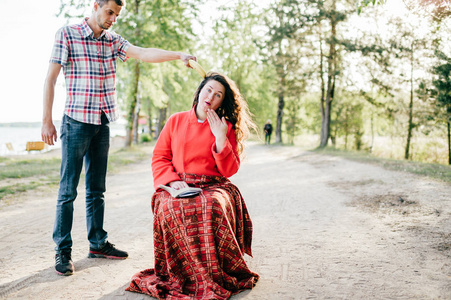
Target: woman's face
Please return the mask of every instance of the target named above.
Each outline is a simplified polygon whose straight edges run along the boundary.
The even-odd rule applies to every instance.
[[[209,80],[205,85],[200,92],[196,111],[198,114],[203,115],[209,109],[217,110],[221,105],[223,101],[225,94],[225,89],[222,84],[215,80]]]

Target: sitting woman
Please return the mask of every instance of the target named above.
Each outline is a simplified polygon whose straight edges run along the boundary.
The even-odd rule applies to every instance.
[[[134,275],[131,283],[127,290],[151,295],[160,299],[227,299],[232,295],[253,287],[259,278],[258,274],[250,271],[244,259],[245,253],[251,256],[252,224],[244,201],[237,187],[227,179],[238,171],[240,164],[240,157],[244,149],[244,141],[255,126],[250,117],[247,105],[233,82],[225,76],[217,73],[209,73],[201,83],[194,95],[193,108],[189,111],[177,113],[171,116],[164,127],[154,149],[152,163],[155,192],[152,198],[152,208],[154,215],[154,242],[155,268],[142,271]],[[159,188],[160,183],[178,189],[190,186],[201,188],[203,192],[190,198],[174,198],[166,191]]]

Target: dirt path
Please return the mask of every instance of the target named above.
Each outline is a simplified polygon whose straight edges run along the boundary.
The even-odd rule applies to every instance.
[[[317,155],[291,147],[252,145],[248,150],[248,156],[239,173],[231,179],[241,188],[254,224],[253,258],[248,259],[250,267],[262,276],[254,290],[235,295],[233,299],[451,299],[451,185],[429,180],[401,172],[391,172],[375,166],[348,161],[341,158]],[[130,258],[124,261],[116,261],[86,258],[88,247],[85,222],[83,187],[79,189],[79,198],[76,202],[73,235],[74,244],[73,255],[76,271],[73,276],[63,277],[56,275],[53,268],[53,243],[51,238],[56,190],[39,190],[24,196],[16,204],[0,208],[0,299],[153,299],[147,296],[123,291],[134,272],[153,266],[151,195],[153,191],[149,160],[126,168],[118,174],[109,175],[105,226],[113,243],[129,252]]]

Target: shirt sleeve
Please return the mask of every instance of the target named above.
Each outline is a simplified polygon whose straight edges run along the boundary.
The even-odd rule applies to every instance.
[[[173,158],[173,154],[171,149],[173,125],[173,117],[169,118],[160,134],[157,142],[154,148],[152,160],[152,170],[154,182],[154,187],[156,191],[160,184],[166,185],[170,182],[180,180],[180,178],[174,168],[172,162]]]
[[[60,64],[64,66],[67,64],[67,61],[69,53],[69,47],[66,32],[64,28],[60,28],[57,32],[55,36],[55,39],[50,60],[50,63],[55,63]]]
[[[220,153],[216,153],[216,146],[214,142],[211,148],[211,150],[216,163],[217,168],[220,173],[225,177],[230,177],[235,174],[238,170],[240,166],[240,159],[237,150],[237,146],[235,130],[233,128],[232,124],[229,123],[229,128],[228,130],[226,143],[224,147]]]
[[[119,45],[117,53],[118,56],[121,61],[125,62],[128,58],[126,55],[126,53],[129,47],[130,47],[130,43],[125,39],[118,35],[118,43]]]

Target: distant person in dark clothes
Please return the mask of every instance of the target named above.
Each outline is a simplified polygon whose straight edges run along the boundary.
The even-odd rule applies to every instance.
[[[271,136],[273,128],[272,129],[271,121],[268,119],[264,127],[265,137],[265,144],[268,144],[269,146],[270,142]]]

